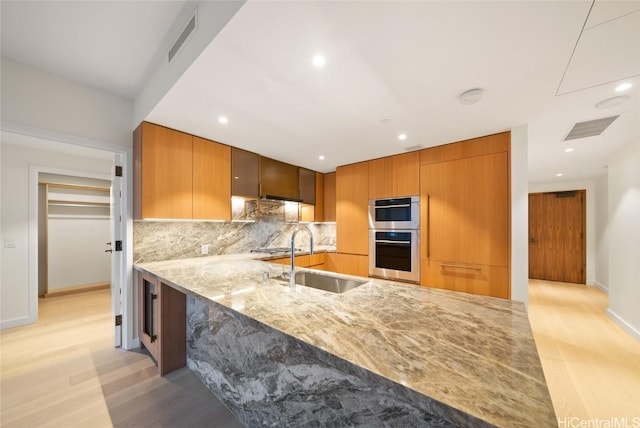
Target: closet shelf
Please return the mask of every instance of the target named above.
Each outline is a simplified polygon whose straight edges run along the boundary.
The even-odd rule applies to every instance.
[[[48,203],[51,206],[56,206],[79,207],[109,207],[111,202],[95,202],[87,201],[57,200],[49,200]]]

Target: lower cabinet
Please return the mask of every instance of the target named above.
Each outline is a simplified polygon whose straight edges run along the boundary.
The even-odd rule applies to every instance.
[[[138,293],[139,335],[142,346],[147,349],[156,361],[161,376],[186,365],[186,295],[163,283],[153,276],[138,272]]]
[[[506,299],[510,298],[510,282],[509,267],[482,265],[472,265],[460,263],[449,263],[440,261],[423,259],[421,262],[421,284],[431,287],[482,295],[504,298]]]
[[[368,277],[368,256],[364,255],[340,253],[337,253],[336,266],[337,267],[336,271],[339,273],[353,275],[357,276]]]
[[[309,268],[314,269],[325,270],[325,257],[326,253],[316,253],[311,255],[301,255],[295,257],[295,266]],[[268,260],[269,262],[274,263],[289,265],[290,263],[290,257],[284,257],[282,258]]]

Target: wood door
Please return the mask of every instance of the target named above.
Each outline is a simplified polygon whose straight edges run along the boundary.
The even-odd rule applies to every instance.
[[[193,219],[200,219],[231,221],[231,174],[230,170],[231,160],[231,147],[198,137],[193,137]]]
[[[585,190],[529,194],[529,278],[538,279],[584,284],[586,280],[585,270],[586,262]]]
[[[354,164],[338,167],[336,179],[336,234],[337,252],[342,253],[368,255],[368,186],[369,180],[368,161]]]

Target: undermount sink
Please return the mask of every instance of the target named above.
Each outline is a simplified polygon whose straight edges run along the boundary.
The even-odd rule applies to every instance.
[[[327,274],[322,274],[309,271],[297,271],[295,274],[295,284],[300,285],[340,294],[356,288],[364,284],[369,281],[363,280],[358,280],[339,277]]]

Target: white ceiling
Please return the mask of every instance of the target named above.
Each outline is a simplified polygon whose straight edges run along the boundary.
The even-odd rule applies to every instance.
[[[2,21],[2,56],[23,64],[113,93],[133,100],[142,87],[147,69],[162,40],[186,1],[13,1],[1,0]]]
[[[640,1],[422,2],[276,2],[251,1],[245,4],[150,113],[148,120],[326,173],[343,164],[403,152],[404,148],[417,145],[426,147],[507,130],[526,123],[529,127],[529,182],[584,179],[602,174],[610,153],[630,140],[640,138]],[[2,55],[65,77],[131,97],[139,92],[150,60],[184,2],[149,1],[145,2],[47,2],[44,9],[2,1]],[[563,140],[574,123],[613,115],[622,114],[601,136],[571,141],[572,153],[565,153]],[[595,109],[595,103],[618,94],[613,91],[620,81],[633,82],[630,101],[606,110]],[[481,102],[463,107],[458,100],[460,92],[477,86],[486,92]],[[312,67],[311,58],[321,51],[328,61],[322,70]],[[230,118],[228,125],[220,125],[215,118],[222,113]],[[82,23],[68,17],[78,8]],[[53,40],[48,37],[60,31],[67,36]],[[409,136],[403,143],[396,139],[401,131]],[[142,32],[138,19],[146,22]]]

